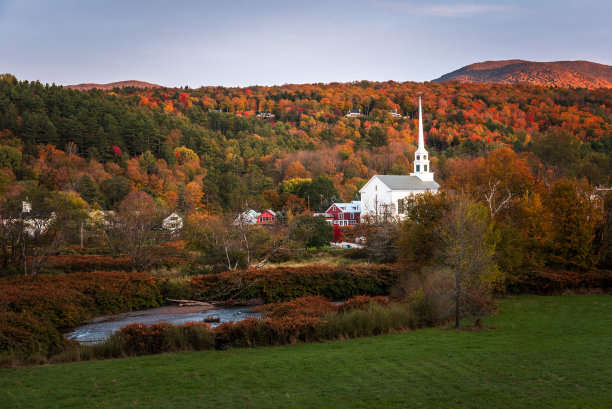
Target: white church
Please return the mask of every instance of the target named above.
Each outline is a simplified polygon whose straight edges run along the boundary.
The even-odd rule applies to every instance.
[[[406,197],[427,192],[437,193],[439,185],[434,179],[434,175],[431,169],[427,151],[424,146],[424,139],[422,117],[421,99],[419,96],[419,117],[418,140],[418,148],[415,153],[414,172],[409,175],[375,175],[360,189],[362,210],[361,218],[378,218],[384,216],[391,216],[397,218],[404,218],[401,202]]]

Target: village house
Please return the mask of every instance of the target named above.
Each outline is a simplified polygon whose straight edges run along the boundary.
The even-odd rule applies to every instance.
[[[271,119],[275,118],[275,115],[271,113],[266,111],[267,112],[261,112],[256,115],[257,118],[262,119]]]
[[[393,118],[406,118],[408,117],[403,116],[395,110],[390,110],[389,113]]]
[[[405,217],[404,199],[410,196],[427,192],[437,193],[439,185],[434,179],[434,174],[431,170],[427,151],[424,146],[424,139],[422,117],[421,99],[419,97],[419,114],[418,147],[415,153],[414,170],[410,175],[375,175],[360,189],[362,210],[362,218],[367,217],[377,220],[381,217],[389,217],[401,218]]]
[[[361,201],[353,201],[349,203],[334,203],[323,213],[315,213],[314,216],[323,216],[329,224],[343,226],[360,224],[361,216]]]
[[[34,237],[45,232],[49,226],[54,220],[56,216],[54,212],[50,213],[32,211],[32,205],[27,201],[22,201],[22,207],[21,211],[7,218],[0,218],[1,223],[6,226],[18,223],[22,223],[23,230],[29,237]]]
[[[357,110],[349,110],[349,111],[346,115],[347,118],[357,118],[363,116],[360,111],[360,109],[355,109]]]
[[[276,224],[277,219],[276,214],[276,213],[271,210],[265,210],[265,211],[258,215],[257,218],[257,224],[262,225],[269,225]]]
[[[162,221],[162,228],[167,230],[174,231],[182,229],[183,225],[183,219],[178,213],[174,212],[171,214]]]
[[[234,225],[238,225],[243,223],[249,225],[253,225],[257,224],[258,217],[259,217],[261,213],[254,211],[256,210],[251,209],[247,211],[239,214],[236,218],[234,222]]]

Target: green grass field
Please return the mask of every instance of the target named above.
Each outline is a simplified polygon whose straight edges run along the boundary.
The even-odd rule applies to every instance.
[[[278,347],[188,353],[0,370],[0,407],[9,408],[386,408],[612,408],[612,297],[602,295],[576,296],[555,297],[522,296],[501,301],[499,315],[487,319],[485,324],[493,328],[483,331],[458,331],[440,328],[354,340]]]

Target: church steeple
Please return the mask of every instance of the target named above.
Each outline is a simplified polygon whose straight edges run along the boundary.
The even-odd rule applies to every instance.
[[[423,181],[433,181],[433,172],[430,171],[430,163],[428,157],[428,153],[424,146],[424,136],[423,129],[422,116],[421,97],[419,97],[419,117],[418,140],[418,147],[415,153],[414,172],[409,175],[419,177]]]

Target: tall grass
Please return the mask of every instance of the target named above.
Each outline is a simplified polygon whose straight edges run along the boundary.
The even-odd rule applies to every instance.
[[[277,304],[270,307],[263,318],[248,318],[243,321],[224,323],[213,329],[205,323],[189,323],[178,325],[163,323],[150,325],[132,324],[123,327],[104,342],[90,346],[79,346],[52,357],[51,362],[71,362],[85,360],[111,358],[183,351],[236,348],[281,345],[363,337],[412,330],[426,325],[430,322],[416,314],[411,303],[389,303],[372,296],[370,302],[366,302],[367,297],[357,297],[356,301],[346,302],[351,307],[330,305],[325,308],[315,308],[316,304],[325,300],[320,297],[306,297],[290,302]]]
[[[406,304],[393,304],[388,307],[385,307],[372,303],[365,309],[355,309],[342,313],[332,313],[323,317],[321,321],[321,326],[319,330],[319,336],[321,340],[329,340],[343,338],[354,338],[371,336],[385,334],[394,331],[402,331],[418,328],[418,323],[410,306]]]

